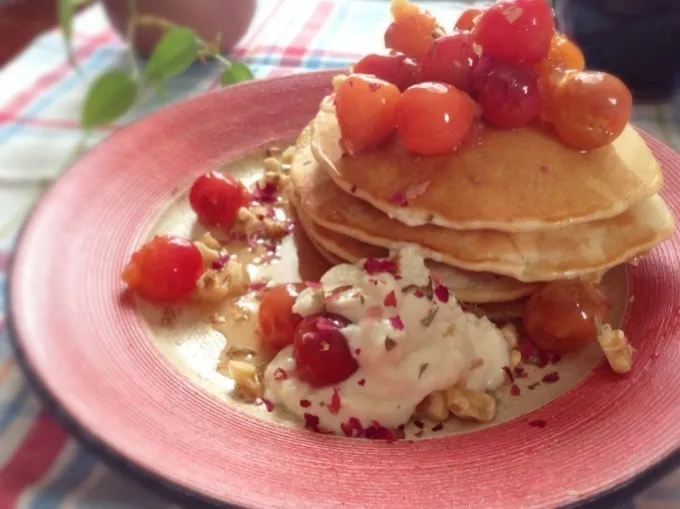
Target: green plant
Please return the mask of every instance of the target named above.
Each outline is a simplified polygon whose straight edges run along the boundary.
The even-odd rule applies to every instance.
[[[84,100],[80,121],[82,127],[86,130],[96,126],[109,123],[119,118],[133,108],[143,96],[148,87],[154,88],[161,101],[164,97],[164,85],[167,80],[186,71],[195,60],[214,59],[225,66],[220,76],[220,84],[227,85],[252,79],[253,75],[249,68],[242,62],[228,60],[220,52],[220,35],[212,42],[204,41],[192,28],[180,26],[166,19],[154,16],[139,14],[136,0],[126,0],[128,4],[129,19],[125,38],[128,44],[129,59],[128,69],[124,70],[117,69],[104,72],[92,82]],[[134,53],[133,44],[136,28],[148,26],[161,28],[165,32],[156,44],[144,66],[141,68]],[[58,0],[58,10],[59,20],[69,61],[74,68],[79,68],[72,50],[71,40],[73,15],[78,5],[87,3],[89,0]]]

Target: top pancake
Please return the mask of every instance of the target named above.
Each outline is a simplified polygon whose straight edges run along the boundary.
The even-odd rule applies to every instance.
[[[389,217],[369,204],[340,189],[318,163],[311,151],[309,130],[305,129],[298,141],[291,172],[297,203],[314,222],[328,229],[365,242],[390,249],[396,249],[406,244],[418,245],[426,257],[462,269],[506,275],[524,282],[533,282],[589,276],[599,274],[644,252],[670,236],[674,229],[674,221],[663,200],[657,195],[646,199],[615,217],[546,231],[510,233],[492,230],[453,230],[434,225],[411,227]]]
[[[530,128],[507,130],[485,129],[479,142],[462,147],[450,155],[424,157],[407,152],[395,137],[377,150],[352,157],[343,155],[340,146],[340,132],[333,105],[325,99],[312,125],[312,149],[316,158],[339,186],[398,220],[412,226],[430,223],[458,230],[489,229],[512,232],[543,230],[615,216],[640,201],[657,193],[662,184],[661,170],[653,155],[637,132],[630,126],[609,146],[586,152],[569,148],[549,134]]]

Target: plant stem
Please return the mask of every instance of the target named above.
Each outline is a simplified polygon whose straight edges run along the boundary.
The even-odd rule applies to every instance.
[[[140,70],[137,61],[134,48],[134,44],[138,14],[138,8],[136,0],[127,0],[128,14],[128,19],[126,35],[126,40],[128,44],[128,57],[130,66],[131,76],[133,80],[137,79],[140,74]]]

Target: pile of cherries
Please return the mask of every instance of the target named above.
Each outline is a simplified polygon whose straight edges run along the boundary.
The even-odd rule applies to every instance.
[[[456,149],[469,135],[480,115],[490,127],[509,129],[536,124],[552,130],[566,144],[583,151],[608,145],[621,134],[631,116],[632,100],[629,90],[619,79],[606,73],[584,70],[584,57],[579,48],[554,28],[552,12],[546,0],[502,0],[486,9],[468,9],[459,18],[452,33],[438,37],[439,27],[432,15],[412,4],[394,2],[392,10],[394,19],[385,32],[386,53],[365,55],[354,67],[353,72],[336,91],[335,103],[345,151],[354,154],[376,148],[396,130],[407,149],[422,155],[442,154]]]

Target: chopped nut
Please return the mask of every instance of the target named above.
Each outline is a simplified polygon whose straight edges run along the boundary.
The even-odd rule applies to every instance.
[[[613,330],[608,323],[598,328],[597,340],[612,370],[618,374],[624,374],[630,371],[632,367],[632,361],[633,349],[628,343],[623,331],[618,329]]]
[[[501,328],[501,332],[507,344],[509,350],[511,350],[517,347],[518,343],[518,333],[516,328],[514,324],[508,323]]]
[[[266,173],[279,174],[282,168],[282,164],[277,158],[273,157],[268,157],[264,159],[263,163]]]
[[[198,297],[202,300],[212,302],[218,302],[227,298],[243,294],[248,288],[250,281],[248,273],[245,266],[236,260],[230,260],[220,269],[207,269],[199,279],[197,283]]]
[[[255,365],[249,362],[238,360],[229,360],[227,367],[229,374],[234,381],[240,395],[245,399],[253,399],[261,395],[262,391],[262,386],[258,378],[258,371]]]
[[[332,78],[332,83],[334,90],[338,90],[346,80],[348,76],[344,75],[337,75]]]
[[[200,252],[205,266],[210,266],[211,264],[219,259],[221,255],[219,250],[214,249],[210,247],[201,240],[193,242]]]
[[[291,163],[294,156],[295,151],[295,147],[293,146],[288,146],[284,151],[281,157],[281,160],[284,165],[287,164]]]
[[[262,221],[249,209],[245,207],[240,207],[237,212],[237,219],[243,231],[246,235],[251,235],[261,230],[262,228]]]
[[[449,413],[447,405],[447,397],[445,391],[435,391],[424,399],[422,406],[422,414],[428,419],[437,422],[442,422],[448,417]]]
[[[494,398],[485,392],[471,390],[454,386],[446,391],[448,409],[459,419],[477,422],[489,422],[493,420],[496,414],[496,402]]]
[[[266,149],[265,153],[267,157],[271,157],[279,155],[281,153],[281,149],[277,146],[273,146]]]
[[[522,360],[522,356],[520,351],[516,349],[512,349],[510,353],[510,368],[514,368],[520,364]]]
[[[199,241],[209,248],[215,250],[221,250],[221,244],[210,232],[206,232]]]

